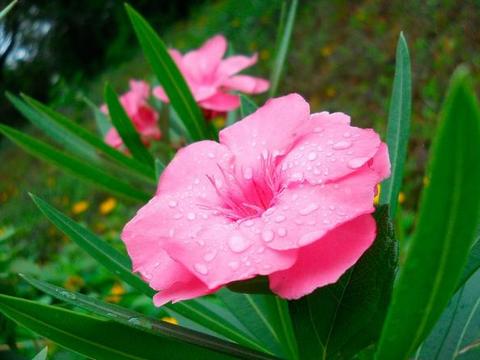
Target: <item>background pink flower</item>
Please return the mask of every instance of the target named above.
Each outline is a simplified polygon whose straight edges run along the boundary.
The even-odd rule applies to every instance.
[[[153,140],[159,140],[161,137],[161,132],[158,126],[158,114],[153,108],[149,106],[147,101],[150,95],[150,87],[145,81],[130,80],[130,90],[122,95],[120,98],[120,102],[131,120],[136,129],[139,133],[143,142],[148,145]],[[105,142],[111,146],[117,148],[122,148],[123,142],[116,129],[113,126],[107,133],[105,137]],[[108,109],[105,104],[101,106],[101,111],[108,115]]]
[[[133,261],[133,270],[139,273],[158,292],[153,299],[156,305],[195,297],[213,292],[225,284],[262,275],[268,276],[272,291],[285,298],[296,299],[322,286],[336,282],[343,273],[355,263],[374,240],[377,226],[371,214],[374,210],[373,201],[376,185],[390,173],[387,147],[373,130],[352,127],[348,116],[342,113],[319,113],[310,115],[309,106],[300,95],[293,94],[269,101],[254,113],[220,132],[220,143],[203,141],[192,144],[180,150],[161,176],[156,194],[123,229],[122,238]]]
[[[257,54],[250,57],[237,55],[222,59],[227,49],[227,40],[221,35],[217,35],[206,41],[199,49],[188,52],[184,55],[174,49],[170,50],[171,55],[185,78],[195,99],[203,109],[224,112],[238,108],[240,104],[239,96],[229,93],[234,90],[249,94],[256,94],[266,91],[269,87],[269,82],[263,79],[246,75],[236,75],[241,71],[257,62]],[[168,98],[162,87],[156,87],[153,91],[154,95],[164,102],[168,102]]]

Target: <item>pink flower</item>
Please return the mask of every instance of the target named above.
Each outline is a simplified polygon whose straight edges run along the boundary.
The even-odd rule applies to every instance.
[[[225,112],[238,108],[240,104],[239,96],[230,93],[231,89],[250,94],[256,94],[266,91],[269,87],[269,81],[246,75],[236,75],[241,71],[257,62],[257,54],[250,57],[239,55],[231,56],[222,60],[227,48],[227,40],[221,35],[216,35],[207,41],[198,49],[189,52],[183,55],[175,49],[169,50],[171,55],[185,78],[195,99],[203,109],[219,112]],[[168,98],[162,87],[156,87],[153,91],[154,95],[164,102],[168,102]]]
[[[350,117],[342,113],[310,113],[308,104],[297,93],[271,100],[248,117],[220,132],[220,142],[203,141],[192,144],[180,150],[161,176],[156,194],[124,228],[122,235],[135,270],[158,292],[153,299],[156,305],[192,298],[210,293],[231,282],[253,278],[258,275],[268,275],[271,290],[285,299],[295,299],[310,293],[317,288],[336,282],[343,273],[355,263],[375,239],[376,225],[372,215],[376,184],[389,175],[390,167],[387,148],[374,131],[350,126]]]
[[[153,108],[148,105],[147,101],[150,94],[150,87],[145,81],[130,80],[130,90],[120,97],[120,101],[127,114],[132,121],[134,126],[141,136],[142,141],[148,145],[153,140],[159,140],[161,137],[161,132],[158,126],[158,114]],[[123,142],[116,129],[113,126],[107,133],[105,137],[105,142],[111,146],[117,148],[123,148]],[[108,110],[105,104],[101,106],[101,111],[108,115]]]

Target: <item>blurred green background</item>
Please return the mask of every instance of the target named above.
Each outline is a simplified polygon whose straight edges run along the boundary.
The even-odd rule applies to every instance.
[[[398,220],[400,240],[406,244],[415,220],[414,216],[422,186],[428,180],[423,175],[431,139],[434,133],[442,100],[450,75],[459,63],[470,65],[477,91],[480,78],[480,1],[415,0],[327,1],[301,0],[280,93],[298,92],[308,99],[313,110],[341,111],[350,114],[355,125],[374,128],[384,135],[394,69],[395,47],[399,32],[403,30],[410,48],[413,77],[413,111],[411,137],[404,184],[399,200],[402,208]],[[100,105],[103,86],[107,79],[118,92],[126,91],[129,78],[152,80],[152,75],[138,47],[121,1],[21,1],[0,25],[0,121],[38,135],[11,106],[3,95],[3,91],[24,92],[61,110],[80,123],[94,129],[93,115],[81,98],[85,96]],[[118,246],[118,233],[136,209],[136,205],[97,190],[35,159],[0,137],[0,291],[51,302],[51,298],[39,294],[16,277],[19,272],[34,274],[70,289],[94,295],[160,316],[146,301],[129,295],[122,286],[47,222],[27,196],[28,191],[39,195]],[[272,61],[281,3],[277,0],[159,1],[130,1],[130,3],[151,21],[167,44],[185,51],[198,45],[217,32],[225,35],[237,53],[259,53],[259,63],[249,72],[267,78]],[[0,318],[0,356],[9,343],[16,342],[25,354],[31,355],[43,346],[43,340],[32,341],[32,335],[21,329],[14,331],[11,324]],[[78,358],[67,352],[58,351],[55,359]],[[261,104],[266,97],[258,96],[255,100]],[[0,9],[9,2],[0,0]]]

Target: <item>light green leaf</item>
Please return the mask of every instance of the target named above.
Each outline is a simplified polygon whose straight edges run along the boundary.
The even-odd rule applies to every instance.
[[[380,195],[380,204],[388,204],[391,218],[395,218],[396,209],[403,176],[404,166],[406,156],[410,129],[411,107],[411,74],[409,53],[407,43],[402,33],[401,33],[397,44],[395,72],[389,112],[387,132],[387,142],[391,164],[391,176],[383,182]]]
[[[11,2],[0,12],[0,20],[8,14],[16,4],[18,0],[15,0]]]
[[[66,117],[34,99],[22,94],[22,98],[34,109],[39,113],[44,115],[52,123],[57,124],[62,134],[68,135],[73,138],[74,137],[82,141],[85,146],[90,146],[92,150],[96,150],[109,159],[115,162],[130,171],[140,175],[150,180],[150,181],[154,179],[154,174],[152,168],[134,159],[125,155],[107,144],[100,138],[92,134],[87,130]]]
[[[224,303],[243,325],[260,341],[268,348],[270,352],[283,358],[292,359],[298,359],[298,351],[294,335],[291,321],[286,302],[273,295],[243,294],[233,292],[226,289],[223,289],[216,293]]]
[[[462,275],[458,284],[458,288],[461,288],[468,280],[480,267],[480,237],[472,247],[469,253],[468,259]]]
[[[117,305],[105,303],[97,299],[81,294],[68,291],[64,289],[36,279],[30,276],[22,275],[25,280],[38,289],[60,300],[84,309],[95,314],[134,328],[154,334],[161,335],[175,339],[181,342],[186,342],[195,345],[241,358],[252,359],[266,359],[271,358],[257,352],[217,338],[184,328],[180,326],[171,324],[151,318],[147,317],[142,314],[127,309]]]
[[[257,105],[252,99],[245,95],[241,94],[240,96],[241,104],[240,111],[241,117],[242,119],[249,115],[257,110],[258,106]]]
[[[128,116],[120,102],[117,95],[111,87],[107,84],[105,87],[105,100],[107,104],[110,118],[115,128],[122,139],[124,144],[132,154],[134,158],[150,167],[154,167],[154,161],[152,156],[145,147],[141,140],[141,139],[131,120]]]
[[[313,293],[298,300],[290,302],[290,308],[299,346],[301,359],[349,359],[363,349],[372,344],[378,339],[389,303],[398,259],[397,243],[394,237],[392,224],[388,216],[388,206],[381,206],[375,213],[378,233],[374,243],[353,267],[343,275],[337,283],[318,289]]]
[[[165,91],[169,99],[172,106],[184,124],[192,140],[197,141],[209,138],[209,131],[200,109],[194,99],[187,84],[172,58],[170,56],[163,42],[144,18],[126,3],[126,10],[130,19],[136,34],[144,53],[160,83]]]
[[[277,93],[281,77],[285,63],[288,49],[294,25],[296,13],[298,5],[298,0],[291,0],[288,14],[286,11],[286,5],[287,1],[285,0],[282,6],[282,11],[279,29],[277,32],[277,41],[274,61],[270,78],[270,91],[269,93],[270,97],[275,97]]]
[[[156,177],[157,181],[158,181],[162,173],[166,166],[160,159],[156,158],[155,161],[155,167]]]
[[[35,156],[41,159],[51,163],[81,178],[120,196],[133,199],[142,202],[147,200],[151,197],[142,191],[138,190],[126,183],[112,176],[97,166],[91,165],[84,161],[62,151],[56,149],[24,133],[4,125],[0,125],[0,132],[16,143],[25,150]]]
[[[89,99],[85,96],[83,96],[83,100],[90,108],[93,113],[96,125],[99,135],[103,138],[104,138],[109,130],[112,126],[111,122],[108,119],[107,115],[102,112],[96,104],[95,104]]]
[[[47,360],[48,350],[47,346],[46,348],[45,346],[39,353],[32,358],[32,360]]]
[[[10,296],[0,295],[0,311],[13,321],[69,349],[82,355],[100,360],[134,360],[147,359],[158,360],[159,356],[169,359],[188,359],[193,353],[197,359],[228,359],[232,357],[183,342],[179,342],[173,339],[148,333],[114,322],[102,320],[61,308],[42,304]]]
[[[394,290],[392,300],[377,351],[377,359],[408,359],[428,334],[446,306],[456,288],[466,262],[469,251],[474,240],[480,217],[480,193],[477,188],[480,183],[480,167],[475,165],[480,163],[480,110],[469,80],[469,72],[464,68],[459,68],[454,75],[442,111],[439,128],[432,147],[429,171],[430,182],[422,195],[417,226]]]

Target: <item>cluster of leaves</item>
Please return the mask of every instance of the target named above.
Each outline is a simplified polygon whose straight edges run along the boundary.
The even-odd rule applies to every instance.
[[[164,306],[165,312],[181,320],[182,326],[172,325],[129,309],[61,288],[28,275],[21,275],[31,285],[55,298],[87,313],[39,303],[8,295],[0,295],[0,310],[6,317],[67,348],[84,355],[100,359],[156,359],[160,355],[173,359],[183,359],[195,354],[195,358],[296,359],[346,359],[351,358],[406,359],[417,350],[417,357],[428,356],[453,347],[452,356],[474,353],[478,340],[465,336],[478,306],[469,295],[478,289],[478,269],[480,265],[479,244],[473,244],[480,214],[480,194],[474,189],[480,181],[480,168],[470,167],[480,161],[480,110],[469,81],[468,70],[461,68],[454,74],[441,116],[440,125],[432,152],[429,173],[430,182],[422,197],[418,223],[407,256],[399,267],[397,244],[390,219],[395,215],[409,136],[411,100],[410,63],[406,41],[401,34],[398,44],[396,68],[389,116],[387,140],[392,161],[392,177],[385,183],[376,217],[379,231],[374,244],[354,266],[337,283],[320,289],[303,299],[289,303],[270,294],[235,293],[226,288],[211,296]],[[30,153],[115,194],[135,201],[144,202],[149,196],[145,190],[154,185],[166,159],[155,159],[144,147],[112,89],[107,85],[104,95],[112,121],[132,157],[127,156],[103,143],[102,139],[77,125],[69,119],[26,95],[9,97],[16,108],[63,148],[59,149],[23,133],[2,125],[0,131]],[[207,125],[184,80],[161,40],[141,15],[127,5],[127,11],[139,41],[154,72],[171,100],[171,117],[179,119],[186,139],[193,141],[216,137]],[[44,215],[62,232],[127,285],[131,291],[151,297],[154,292],[132,272],[128,257],[84,227],[33,194],[33,201]],[[280,27],[277,55],[272,75],[272,96],[274,96],[282,72],[297,6],[296,0],[285,8]],[[241,115],[245,116],[257,108],[252,100],[242,96]]]

